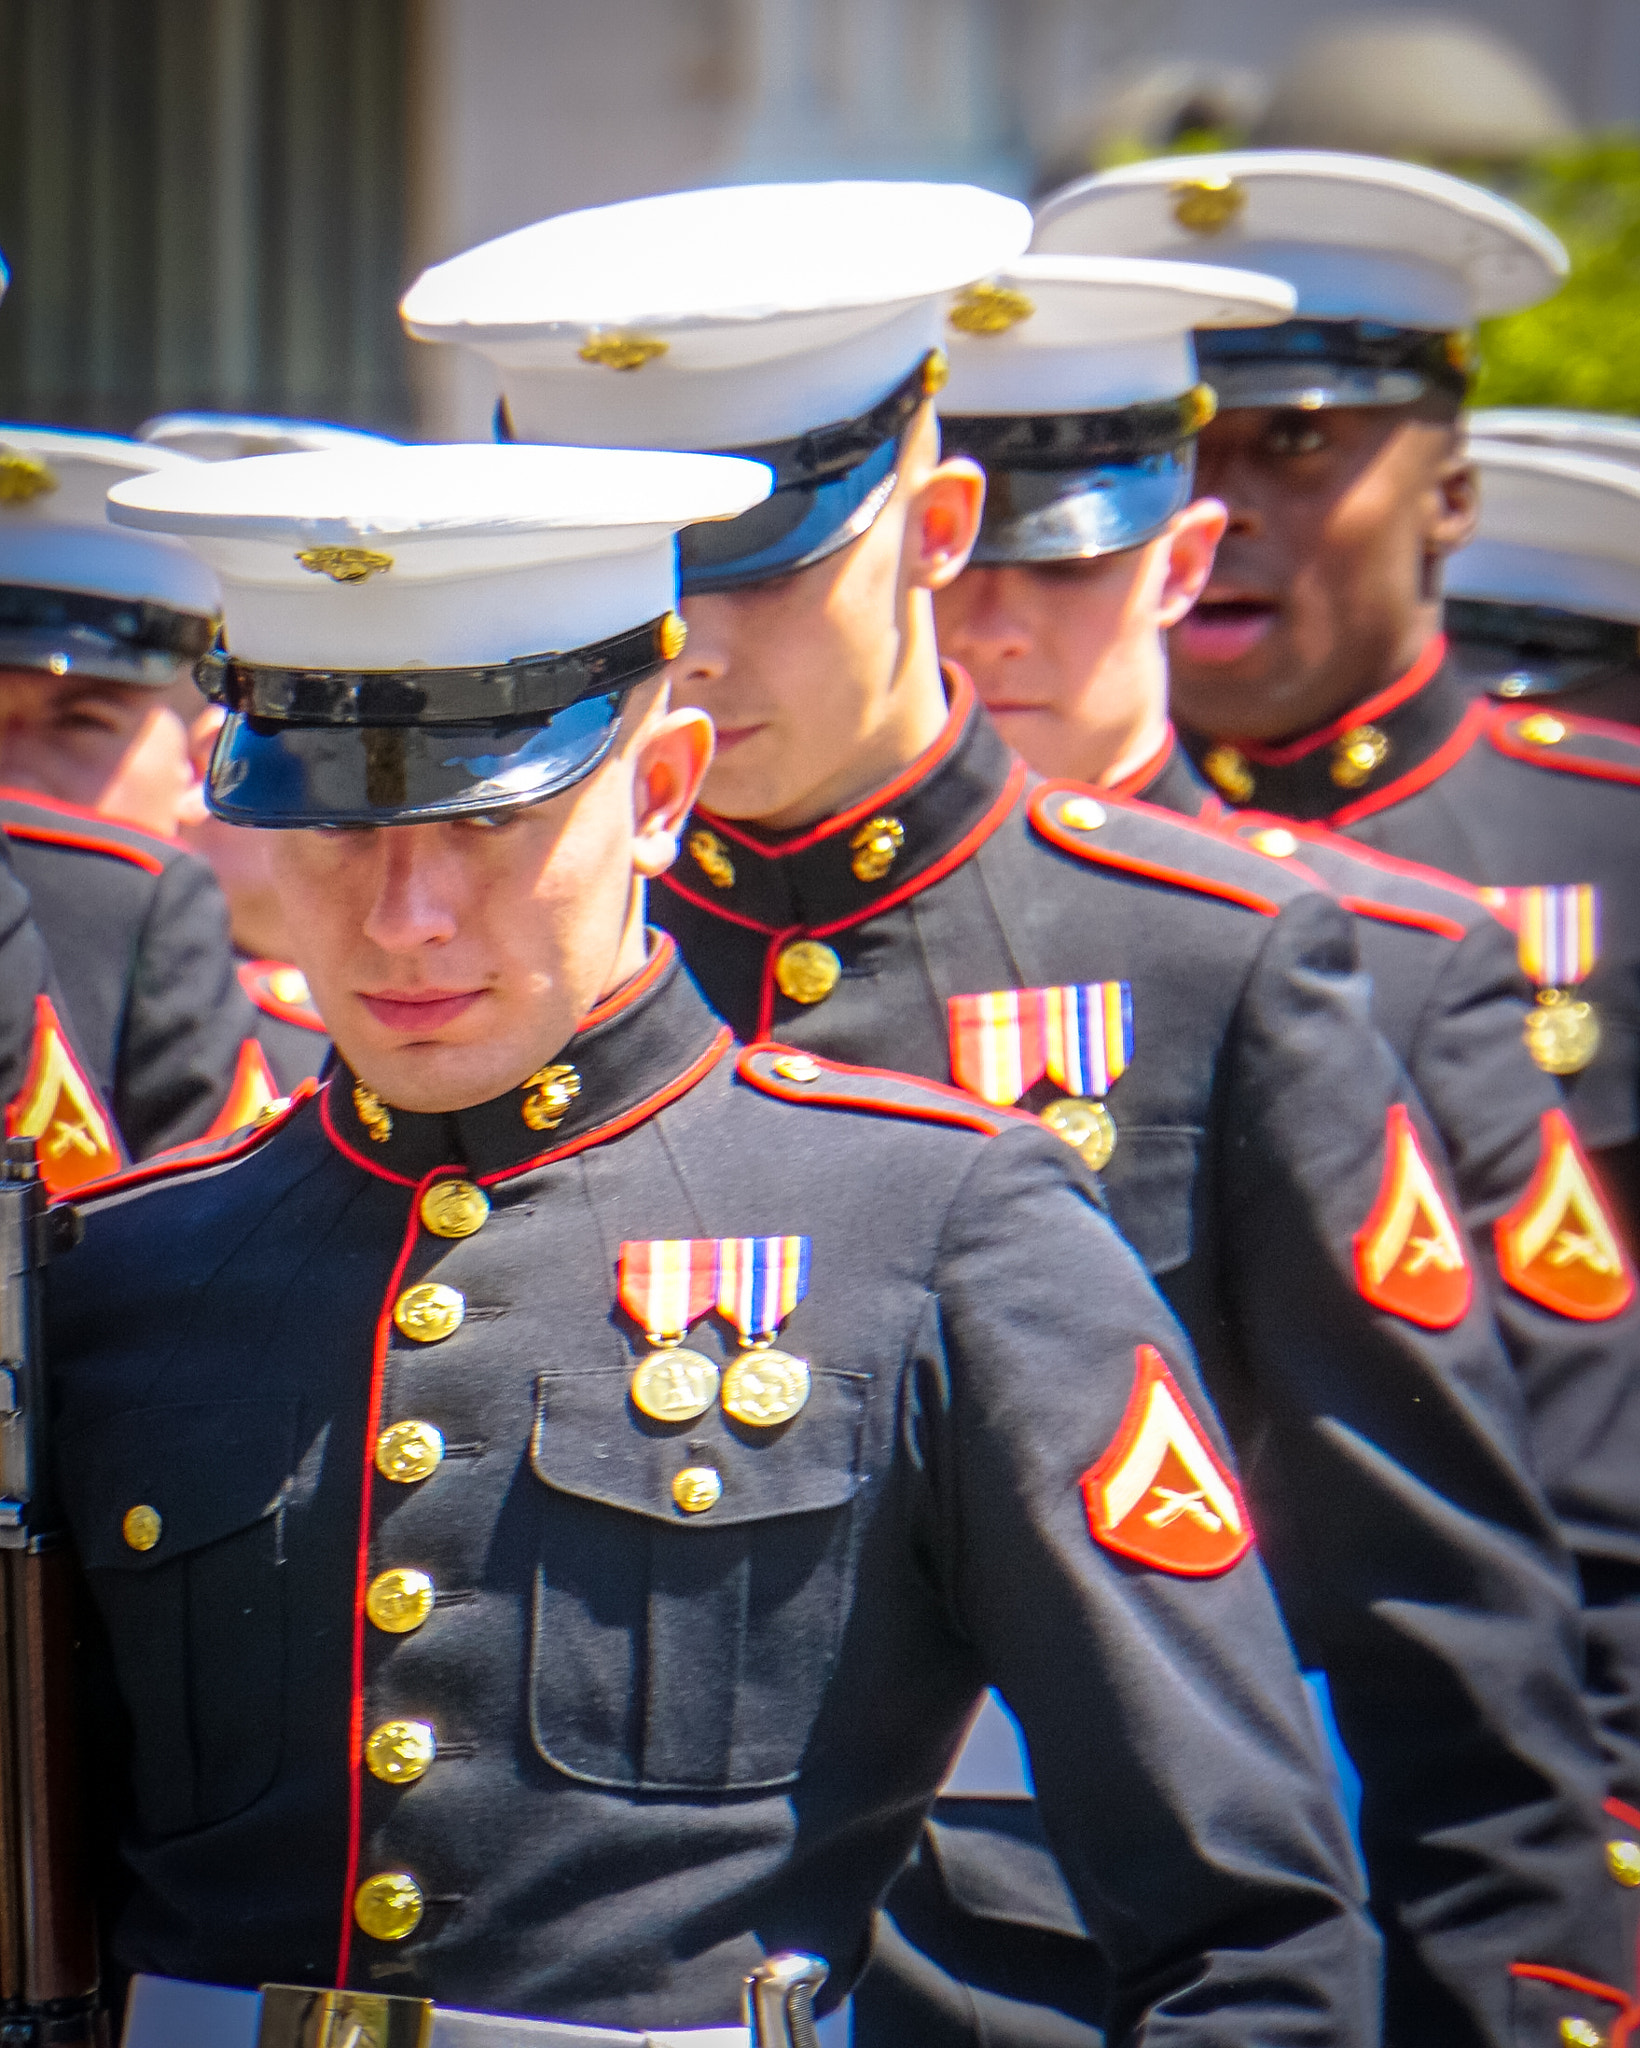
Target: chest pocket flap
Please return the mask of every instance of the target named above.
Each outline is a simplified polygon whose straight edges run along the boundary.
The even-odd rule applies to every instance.
[[[133,1788],[144,1831],[159,1838],[213,1825],[246,1808],[269,1787],[277,1771],[283,1738],[288,1616],[278,1511],[294,1463],[298,1408],[290,1401],[247,1400],[159,1406],[112,1415],[64,1433],[59,1442],[60,1480],[71,1526],[108,1634],[134,1737]]]
[[[778,1785],[796,1775],[839,1648],[859,1536],[852,1504],[864,1484],[869,1375],[815,1369],[808,1403],[782,1427],[754,1431],[729,1422],[718,1407],[679,1426],[647,1425],[629,1409],[624,1373],[552,1374],[539,1379],[531,1461],[538,1488],[531,1687],[531,1729],[538,1754],[561,1771],[588,1782],[644,1790],[693,1792]],[[700,1513],[680,1507],[673,1483],[688,1470],[714,1474],[722,1492]]]

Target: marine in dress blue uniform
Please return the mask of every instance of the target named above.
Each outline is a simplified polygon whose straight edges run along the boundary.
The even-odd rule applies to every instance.
[[[1569,2022],[1523,2010],[1596,1932],[1609,1987],[1631,1973],[1626,1901],[1604,1867],[1603,1760],[1576,1695],[1582,1657],[1572,1581],[1523,1456],[1520,1394],[1471,1282],[1438,1147],[1368,1018],[1347,915],[1274,865],[1149,811],[1027,776],[952,672],[946,723],[925,751],[845,807],[779,832],[702,808],[655,905],[709,999],[745,1037],[788,1039],[820,1058],[878,1061],[1044,1111],[1102,1167],[1113,1214],[1192,1334],[1231,1440],[1243,1445],[1252,1516],[1302,1657],[1324,1669],[1368,1790],[1362,1833],[1387,1941],[1397,2039],[1513,2040]],[[777,471],[769,507],[683,538],[684,597],[762,590],[830,561],[881,517],[917,421],[910,407],[945,305],[926,294],[919,323],[873,294],[917,245],[887,199],[826,239],[826,265],[805,264],[802,307],[753,331],[744,306],[780,303],[746,247],[724,283],[715,194],[546,222],[432,271],[405,301],[412,332],[473,343],[497,363],[512,431],[547,439],[594,431],[763,451]],[[1087,438],[1102,491],[1121,479],[1179,485],[1192,420],[1175,391],[1160,445],[1125,452]],[[1546,1802],[1558,1810],[1554,1874],[1523,1913],[1514,1859],[1538,1833]],[[609,379],[617,320],[630,375]],[[1121,2027],[1115,2009],[1092,1997],[1082,2015]],[[646,240],[668,257],[657,273],[635,259]]]
[[[1007,1683],[1037,1747],[1045,1819],[1112,1962],[1114,2024],[1214,2042],[1374,2038],[1376,1948],[1233,1472],[1180,1331],[1109,1224],[1082,1162],[1034,1121],[911,1081],[734,1043],[657,934],[638,965],[513,1084],[466,1108],[408,1112],[349,1066],[250,1129],[142,1168],[87,1201],[85,1242],[55,1269],[47,1313],[65,1498],[112,1674],[98,1695],[131,1732],[114,1957],[135,1978],[128,2043],[250,2040],[264,1981],[436,2000],[435,2038],[463,2043],[735,2042],[740,1979],[776,1947],[824,1957],[834,2003],[863,1966],[874,1902],[903,1856],[987,1679]],[[406,847],[504,847],[488,829],[566,791],[565,833],[603,765],[632,779],[623,727],[676,647],[674,527],[743,508],[769,481],[749,464],[560,450],[422,448],[382,469],[324,455],[269,459],[121,491],[119,517],[181,529],[224,560],[226,631],[212,686],[231,704],[210,800],[240,818],[357,828],[473,827]],[[611,957],[641,930],[623,887],[616,930],[577,933]],[[304,706],[299,724],[256,710],[278,696]]]
[[[229,1107],[254,1017],[233,975],[225,906],[209,870],[172,842],[32,790],[0,787],[0,825],[59,988],[51,1027],[40,1039],[40,1068],[57,1067],[73,1046],[74,1092],[87,1083],[114,1113],[108,1141],[65,1103],[59,1131],[78,1130],[81,1139],[60,1153],[47,1141],[45,1165],[60,1191],[80,1178],[204,1134]],[[182,459],[108,437],[0,427],[0,668],[60,677],[67,688],[80,676],[162,689],[175,683],[210,640],[216,591],[210,575],[185,551],[159,540],[111,530],[103,519],[102,495],[113,481]],[[7,1093],[15,1122],[56,1116],[50,1104],[26,1106]]]

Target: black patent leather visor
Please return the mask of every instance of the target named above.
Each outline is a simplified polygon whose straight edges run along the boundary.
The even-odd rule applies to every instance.
[[[548,718],[382,725],[293,723],[231,712],[217,740],[206,788],[211,813],[230,823],[258,827],[381,826],[452,819],[512,809],[544,800],[572,786],[594,770],[608,753],[618,730],[624,691],[572,704]]]
[[[936,350],[878,404],[855,418],[835,422],[790,440],[718,451],[765,463],[775,474],[772,495],[733,519],[704,522],[685,528],[678,537],[681,592],[686,596],[728,591],[794,574],[829,557],[868,531],[894,491],[901,437],[921,406],[944,378],[944,360]]]
[[[1204,330],[1194,336],[1200,370],[1216,391],[1221,409],[1375,407],[1409,404],[1436,390],[1461,399],[1467,388],[1470,355],[1463,335],[1396,327],[1372,321],[1293,320],[1268,327]]]

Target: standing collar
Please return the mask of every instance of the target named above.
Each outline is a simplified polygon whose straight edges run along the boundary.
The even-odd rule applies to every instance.
[[[701,809],[692,816],[679,860],[661,883],[708,913],[765,933],[836,931],[890,907],[949,872],[999,826],[1024,784],[1026,771],[985,716],[966,672],[947,662],[950,703],[947,721],[933,744],[891,781],[832,817],[789,834],[764,834]]]
[[[1442,772],[1451,749],[1462,741],[1472,700],[1447,663],[1445,636],[1435,635],[1410,668],[1386,688],[1315,731],[1279,745],[1213,739],[1187,730],[1182,735],[1191,757],[1211,786],[1235,807],[1253,806],[1286,816],[1340,825],[1397,801]]]
[[[1181,745],[1176,730],[1170,723],[1163,741],[1154,754],[1127,775],[1106,786],[1112,795],[1142,802],[1188,817],[1215,816],[1223,809]]]
[[[682,969],[671,938],[651,932],[649,961],[637,975],[591,1011],[568,1043],[528,1082],[476,1107],[446,1114],[418,1114],[386,1105],[358,1088],[354,1074],[339,1062],[322,1093],[321,1116],[331,1141],[359,1166],[384,1179],[414,1185],[441,1167],[457,1169],[480,1183],[490,1183],[617,1136],[696,1085],[733,1043]]]

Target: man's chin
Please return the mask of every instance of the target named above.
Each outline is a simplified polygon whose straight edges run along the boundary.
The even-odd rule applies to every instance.
[[[514,1075],[493,1044],[456,1044],[434,1041],[390,1045],[354,1043],[350,1046],[338,1042],[338,1049],[352,1073],[391,1106],[413,1114],[448,1114],[490,1101],[521,1081],[523,1074]]]

